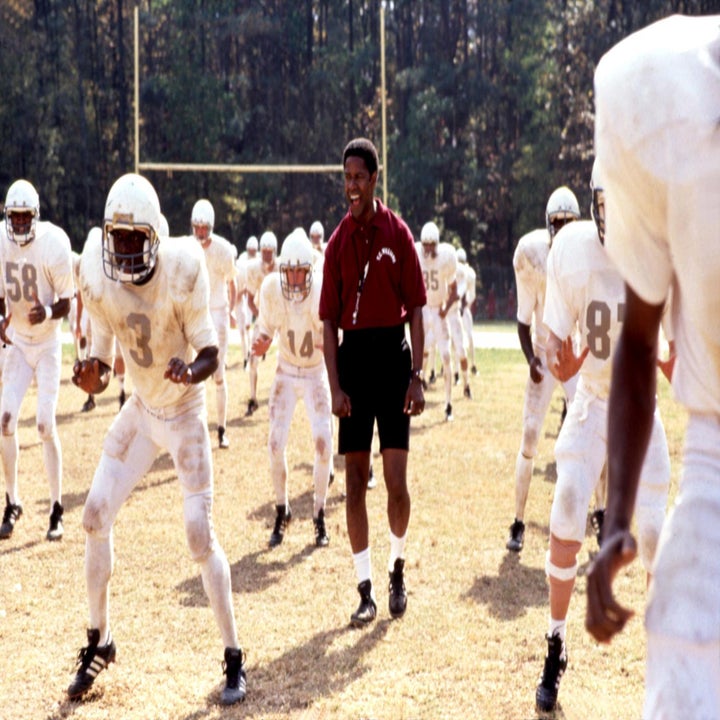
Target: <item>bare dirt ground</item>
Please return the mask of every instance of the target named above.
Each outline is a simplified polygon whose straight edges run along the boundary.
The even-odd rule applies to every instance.
[[[9,720],[118,718],[198,720],[228,718],[316,720],[334,718],[519,720],[536,717],[533,694],[543,665],[548,607],[544,562],[555,473],[552,450],[559,426],[560,397],[556,395],[541,439],[526,517],[526,546],[519,556],[504,549],[513,516],[514,465],[519,443],[526,364],[517,350],[479,349],[476,354],[479,375],[471,377],[473,400],[463,399],[461,386],[453,387],[454,423],[444,422],[441,384],[429,387],[427,411],[413,426],[409,472],[413,508],[406,554],[409,603],[405,618],[392,622],[387,609],[387,529],[381,457],[373,456],[379,486],[368,493],[374,578],[380,615],[372,627],[357,631],[347,626],[358,599],[344,516],[342,457],[335,456],[335,480],[326,503],[331,546],[315,549],[312,522],[312,444],[302,406],[296,410],[288,453],[293,521],[283,544],[271,551],[267,545],[275,512],[265,444],[268,430],[267,394],[274,370],[274,350],[260,366],[260,410],[247,419],[248,379],[237,348],[232,349],[228,372],[230,395],[229,450],[217,449],[214,386],[207,391],[215,473],[214,527],[231,565],[234,602],[240,639],[247,655],[248,699],[232,709],[220,707],[222,645],[195,566],[185,546],[180,490],[170,458],[163,453],[120,512],[115,528],[116,561],[109,605],[118,658],[83,702],[68,702],[65,693],[88,622],[83,563],[82,506],[100,454],[103,436],[118,409],[115,381],[90,413],[79,412],[85,396],[69,382],[71,357],[66,356],[57,418],[64,456],[65,539],[58,543],[46,542],[48,491],[34,419],[35,389],[26,396],[19,428],[20,490],[25,512],[12,538],[0,542],[0,718]],[[584,631],[585,569],[597,543],[588,531],[568,626],[569,668],[562,682],[557,719],[639,720],[643,693],[645,580],[639,562],[617,584],[622,599],[639,612],[613,646],[598,646]],[[676,487],[684,418],[660,379],[660,403],[667,425]]]

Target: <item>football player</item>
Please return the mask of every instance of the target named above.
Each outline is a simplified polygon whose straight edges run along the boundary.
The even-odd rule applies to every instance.
[[[215,536],[211,514],[213,495],[212,453],[206,419],[205,380],[217,370],[217,335],[209,310],[209,286],[207,269],[200,244],[189,238],[159,239],[160,207],[154,187],[143,177],[130,173],[119,178],[110,189],[106,202],[102,236],[91,236],[82,253],[80,277],[82,295],[93,322],[92,346],[88,358],[75,362],[72,381],[88,393],[100,393],[108,387],[116,336],[124,353],[134,389],[108,431],[84,508],[82,521],[86,533],[85,568],[89,608],[88,644],[79,653],[77,672],[67,691],[71,700],[81,697],[92,687],[97,675],[116,659],[109,618],[109,583],[113,568],[113,525],[121,506],[152,465],[161,448],[171,455],[182,491],[186,537],[191,556],[199,565],[203,584],[224,644],[226,683],[219,700],[226,705],[245,699],[246,679],[242,651],[238,643],[231,592],[229,563]]]
[[[474,376],[478,373],[475,363],[475,351],[473,329],[473,318],[476,301],[476,272],[467,261],[467,255],[464,248],[457,248],[456,253],[458,264],[458,292],[460,299],[460,307],[461,323],[468,349],[467,354],[471,361],[471,372]]]
[[[463,376],[466,380],[463,390],[464,397],[471,399],[471,389],[467,381],[468,373],[468,364],[462,317],[467,289],[467,263],[460,263],[460,256],[459,251],[463,248],[459,248],[455,250],[456,258],[456,282],[458,299],[450,308],[447,315],[451,340],[451,359],[454,370],[453,381],[456,386],[459,382],[459,372],[463,371]]]
[[[720,719],[720,375],[720,284],[720,257],[717,240],[719,214],[720,148],[718,121],[720,83],[720,16],[686,17],[675,14],[629,36],[600,59],[595,75],[596,109],[595,143],[607,190],[607,252],[624,277],[626,297],[625,319],[614,362],[609,408],[609,494],[605,541],[589,575],[587,626],[597,640],[607,642],[624,627],[632,612],[613,597],[612,584],[621,569],[637,555],[630,529],[641,464],[651,433],[658,352],[657,335],[664,304],[672,288],[672,317],[677,356],[672,376],[674,395],[688,412],[681,481],[674,507],[663,528],[655,563],[652,589],[645,614],[647,649],[643,717],[664,720],[679,718]]]
[[[218,367],[213,376],[216,386],[216,401],[218,424],[217,430],[219,447],[225,449],[229,447],[229,440],[226,433],[228,392],[225,380],[226,361],[230,324],[236,321],[230,316],[236,305],[235,265],[236,248],[224,238],[214,233],[215,211],[209,200],[201,199],[195,203],[191,215],[192,233],[203,249],[210,281],[210,310],[218,337]]]
[[[423,361],[426,366],[429,358],[429,348],[433,341],[437,343],[442,358],[445,393],[445,419],[450,422],[453,418],[451,401],[452,377],[450,365],[450,337],[447,315],[451,307],[458,300],[456,277],[456,267],[457,263],[455,251],[449,243],[441,243],[439,239],[439,227],[433,222],[427,222],[421,230],[421,249],[419,255],[427,297],[427,303],[423,308],[423,320],[426,340]],[[465,356],[463,370],[464,386],[467,386],[467,359]]]
[[[68,315],[74,292],[71,247],[67,234],[55,224],[40,220],[40,204],[38,192],[30,182],[21,178],[10,185],[5,202],[5,222],[0,225],[0,263],[3,269],[0,285],[0,339],[8,348],[3,370],[2,393],[0,399],[2,465],[5,477],[6,501],[0,532],[0,539],[10,538],[23,511],[18,488],[18,448],[17,425],[21,403],[34,377],[38,387],[36,419],[38,434],[42,444],[45,469],[50,489],[50,516],[47,540],[58,540],[63,537],[62,474],[61,446],[56,424],[56,410],[61,376],[61,319]]]
[[[259,244],[260,255],[247,263],[247,294],[249,307],[253,315],[257,318],[259,314],[258,306],[260,287],[265,277],[269,274],[277,271],[277,239],[273,231],[266,231],[261,236]],[[251,352],[249,363],[250,398],[247,407],[246,416],[252,415],[259,407],[257,400],[258,356]],[[251,344],[254,344],[258,336],[257,324],[253,329]]]
[[[263,281],[260,291],[259,315],[257,320],[258,336],[253,345],[253,355],[260,356],[266,353],[276,333],[278,338],[278,365],[269,398],[270,429],[268,441],[271,474],[276,500],[276,520],[269,542],[270,548],[280,544],[292,515],[288,499],[286,447],[295,406],[301,398],[304,402],[313,438],[315,453],[313,470],[314,488],[313,519],[316,546],[321,547],[329,544],[325,523],[325,505],[332,460],[331,396],[322,348],[323,325],[319,317],[321,282],[313,270],[313,249],[303,229],[299,227],[285,239],[278,262],[279,272],[270,273]]]
[[[239,256],[235,263],[236,273],[235,279],[236,289],[236,302],[235,313],[236,323],[240,338],[241,350],[243,358],[243,370],[246,369],[249,357],[250,345],[250,329],[253,318],[248,305],[247,290],[247,262],[256,256],[258,251],[258,239],[252,235],[246,242],[246,248]]]
[[[559,229],[580,217],[579,205],[573,192],[567,186],[562,186],[553,191],[546,204],[546,227],[532,231],[520,238],[513,259],[518,298],[517,309],[517,330],[521,348],[528,363],[529,373],[526,382],[523,411],[523,433],[515,467],[515,516],[506,545],[507,549],[518,553],[523,548],[525,531],[524,514],[541,429],[557,383],[554,377],[546,372],[546,352],[547,330],[543,322],[543,308],[545,300],[547,258],[554,238]],[[567,400],[573,396],[577,378],[573,376],[563,387]]]
[[[538,711],[549,712],[555,708],[561,678],[567,666],[566,637],[566,620],[578,569],[577,557],[585,535],[588,506],[607,459],[607,403],[609,395],[612,359],[624,316],[625,292],[622,278],[605,251],[602,214],[594,213],[599,222],[577,221],[566,226],[558,234],[547,259],[547,287],[543,320],[549,331],[547,343],[547,367],[557,380],[563,382],[578,374],[579,380],[555,446],[557,479],[550,517],[550,539],[546,562],[549,590],[550,618],[546,639],[548,648],[541,680],[536,690],[536,703]],[[642,468],[640,490],[637,499],[637,522],[642,562],[649,577],[665,513],[670,479],[670,461],[666,437],[657,407],[655,407],[649,450]],[[603,204],[601,184],[593,171],[594,202]],[[578,330],[583,347],[576,356],[573,338]]]

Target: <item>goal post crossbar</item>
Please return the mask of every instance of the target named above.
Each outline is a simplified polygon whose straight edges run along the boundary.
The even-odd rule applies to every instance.
[[[138,170],[151,170],[173,172],[217,172],[247,174],[252,173],[343,173],[343,166],[339,164],[325,165],[306,165],[296,164],[290,165],[276,164],[272,165],[258,164],[214,164],[180,163],[138,162]]]

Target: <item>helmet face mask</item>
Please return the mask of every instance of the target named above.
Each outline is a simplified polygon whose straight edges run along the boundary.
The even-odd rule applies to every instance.
[[[131,173],[123,176],[115,182],[108,195],[106,204],[102,243],[103,269],[108,279],[125,283],[140,284],[150,278],[155,266],[159,245],[158,235],[161,221],[159,201],[153,187],[145,178]]]
[[[35,239],[37,223],[40,214],[39,209],[39,196],[32,184],[25,180],[18,180],[13,183],[8,190],[5,203],[5,219],[7,235],[11,241],[20,246],[27,245]]]
[[[199,199],[194,206],[191,215],[191,224],[194,237],[200,242],[204,244],[208,242],[213,231],[215,215],[213,205],[206,199]]]
[[[279,271],[282,293],[284,298],[290,301],[299,303],[305,300],[309,295],[312,287],[313,277],[312,263],[313,259],[311,243],[303,231],[296,230],[285,239],[279,261]]]
[[[591,214],[596,225],[600,242],[604,245],[605,235],[605,204],[604,189],[600,177],[597,161],[595,161],[593,165],[590,185],[592,194],[591,210]]]
[[[319,221],[314,221],[311,226],[309,232],[310,241],[315,248],[321,249],[324,238],[324,229],[322,223]]]

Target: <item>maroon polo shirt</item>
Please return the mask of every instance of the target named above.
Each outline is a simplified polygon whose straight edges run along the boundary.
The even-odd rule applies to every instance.
[[[331,236],[325,251],[323,282],[320,303],[320,319],[336,321],[339,327],[346,330],[396,326],[406,322],[409,311],[426,304],[426,293],[421,269],[412,234],[405,222],[376,199],[376,213],[368,225],[359,224],[348,211]],[[362,290],[357,301],[358,283],[363,276]],[[352,320],[357,304],[357,315],[355,324]]]

